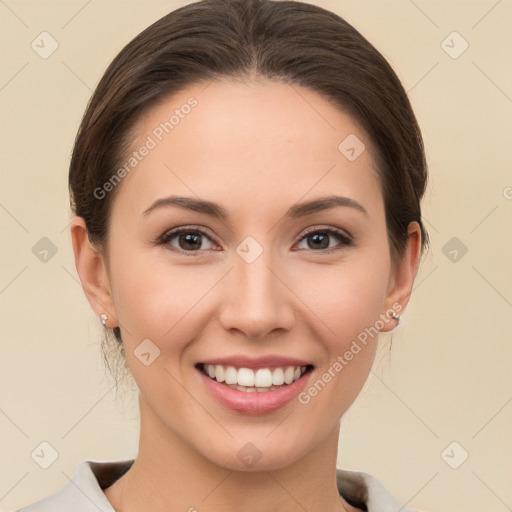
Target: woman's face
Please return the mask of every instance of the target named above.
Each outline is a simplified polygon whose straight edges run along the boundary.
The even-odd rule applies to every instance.
[[[201,456],[224,467],[269,469],[285,466],[314,450],[336,429],[340,418],[357,396],[370,371],[377,343],[375,327],[388,331],[397,324],[388,314],[396,299],[386,228],[384,206],[368,137],[351,118],[327,102],[323,97],[302,87],[267,81],[243,83],[228,80],[192,86],[152,109],[139,124],[131,155],[127,156],[110,216],[108,250],[109,325],[120,325],[131,371],[139,388],[143,428],[150,429],[160,442],[176,439]],[[224,378],[250,387],[245,392],[218,381]],[[282,384],[283,378],[299,380]]]

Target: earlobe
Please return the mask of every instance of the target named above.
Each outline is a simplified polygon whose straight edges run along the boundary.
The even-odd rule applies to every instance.
[[[85,294],[91,307],[99,318],[103,315],[107,314],[108,322],[107,327],[116,327],[118,323],[104,256],[99,250],[92,245],[89,239],[85,222],[82,217],[75,217],[72,221],[70,227],[71,236],[76,268]]]
[[[404,252],[403,257],[393,268],[390,278],[390,286],[385,303],[385,313],[392,311],[401,316],[405,310],[411,295],[414,282],[418,269],[421,253],[421,230],[419,225],[415,220],[408,225],[408,238],[406,248]],[[393,314],[389,313],[387,314],[393,318],[381,330],[381,332],[386,332],[391,330],[397,326],[399,321]]]

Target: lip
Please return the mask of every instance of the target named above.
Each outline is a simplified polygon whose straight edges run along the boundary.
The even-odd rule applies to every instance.
[[[250,359],[246,358],[233,358],[227,359],[213,359],[203,364],[218,364],[229,365],[237,367],[239,363],[243,363],[239,367],[255,368],[259,367],[286,366],[306,366],[310,368],[297,381],[275,390],[263,392],[245,392],[234,389],[209,377],[199,367],[195,368],[202,382],[214,399],[223,406],[237,413],[252,416],[266,415],[281,409],[295,399],[305,387],[311,375],[312,365],[295,359],[287,358],[279,358],[279,365],[274,357],[271,364],[269,358]]]

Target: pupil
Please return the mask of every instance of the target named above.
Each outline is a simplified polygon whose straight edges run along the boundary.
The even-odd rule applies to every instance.
[[[325,234],[319,234],[317,233],[313,235],[310,238],[316,242],[320,241],[320,244],[314,244],[314,247],[319,248],[327,248],[329,244],[328,241],[328,236]]]
[[[180,237],[180,242],[184,241],[184,242],[185,247],[188,243],[189,246],[184,248],[200,249],[201,244],[200,240],[199,242],[200,235],[187,233],[188,234],[182,234]]]

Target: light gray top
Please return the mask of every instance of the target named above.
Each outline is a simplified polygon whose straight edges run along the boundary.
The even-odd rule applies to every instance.
[[[75,471],[70,480],[54,493],[14,512],[115,512],[103,491],[123,475],[131,466],[135,459],[112,461],[93,461],[89,460],[81,463]],[[340,495],[350,503],[368,512],[418,512],[417,510],[406,508],[393,498],[378,479],[364,472],[337,469],[337,485]]]

